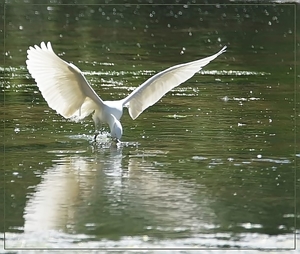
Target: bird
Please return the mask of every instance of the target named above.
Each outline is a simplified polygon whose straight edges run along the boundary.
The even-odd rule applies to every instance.
[[[32,77],[35,81],[40,91],[48,106],[67,119],[77,122],[92,114],[92,118],[95,125],[94,142],[100,132],[100,128],[102,124],[108,124],[110,128],[110,137],[119,143],[123,134],[123,129],[120,120],[122,116],[124,107],[128,108],[128,113],[134,121],[143,111],[157,102],[168,92],[192,77],[196,73],[213,60],[226,51],[226,45],[218,52],[205,58],[173,66],[158,73],[151,77],[134,90],[126,97],[122,99],[113,101],[105,101],[100,98],[91,86],[80,69],[72,63],[67,62],[60,58],[53,50],[51,42],[41,42],[40,46],[36,45],[30,46],[27,51],[27,58],[26,62],[27,68]]]

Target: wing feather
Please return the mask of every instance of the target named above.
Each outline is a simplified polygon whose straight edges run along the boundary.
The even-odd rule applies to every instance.
[[[211,56],[198,60],[174,66],[156,74],[143,83],[141,86],[136,89],[123,100],[123,106],[128,106],[129,113],[132,119],[136,119],[145,109],[154,104],[164,96],[168,92],[172,89],[178,86],[182,83],[191,78],[194,74],[202,69],[202,68],[221,54],[226,51],[226,45],[217,53]]]
[[[53,50],[50,41],[46,45],[43,41],[40,46],[29,47],[27,51],[27,58],[26,63],[29,72],[35,80],[40,91],[50,107],[66,118],[71,118],[75,120],[82,119],[99,107],[103,106],[103,102],[89,84],[80,70],[75,65],[66,62],[56,55]]]

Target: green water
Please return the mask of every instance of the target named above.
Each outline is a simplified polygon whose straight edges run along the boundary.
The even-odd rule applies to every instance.
[[[3,162],[5,205],[1,210],[0,221],[6,233],[5,248],[57,248],[158,247],[240,248],[293,248],[296,216],[295,184],[300,182],[295,172],[300,155],[296,132],[299,120],[299,105],[295,82],[298,77],[295,72],[295,5],[248,5],[238,4],[216,5],[117,5],[5,4],[5,26],[0,29],[5,35],[5,56],[1,66],[1,132],[4,150],[2,154]],[[229,49],[188,81],[170,92],[157,103],[133,121],[125,110],[122,120],[124,131],[121,145],[111,146],[106,137],[107,127],[96,144],[91,144],[94,128],[91,116],[81,123],[69,122],[49,108],[27,70],[25,64],[27,48],[42,41],[51,41],[53,48],[64,60],[72,62],[82,70],[100,97],[105,100],[121,99],[157,72],[173,65],[198,59],[215,53],[226,44]]]

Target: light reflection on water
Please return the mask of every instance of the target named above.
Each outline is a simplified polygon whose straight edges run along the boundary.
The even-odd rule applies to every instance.
[[[108,248],[119,247],[124,248],[159,247],[164,248],[169,246],[197,248],[220,248],[224,247],[245,248],[290,248],[294,237],[290,235],[275,237],[250,232],[262,228],[260,224],[243,223],[235,225],[250,233],[235,234],[233,237],[230,233],[220,233],[213,206],[214,199],[204,186],[198,185],[195,189],[195,182],[191,180],[184,180],[157,169],[158,165],[147,161],[147,157],[156,156],[165,157],[167,152],[156,150],[140,151],[134,150],[128,158],[123,153],[123,147],[112,146],[104,148],[99,146],[94,148],[99,151],[92,157],[84,157],[84,151],[60,150],[51,150],[47,152],[58,158],[52,160],[54,166],[47,169],[42,176],[41,183],[37,185],[33,194],[29,196],[24,211],[24,227],[19,231],[25,231],[21,234],[6,234],[6,248],[49,248],[53,247],[82,248]],[[178,236],[185,237],[178,244],[172,240],[174,232]],[[208,164],[213,166],[223,164],[222,160],[214,159]],[[208,158],[193,156],[194,160],[205,160]],[[135,237],[126,236],[125,232],[134,232]],[[111,229],[114,233],[111,238],[107,234]],[[114,237],[121,238],[115,241]]]
[[[100,154],[93,158],[88,158],[75,156],[67,157],[61,157],[62,153],[69,154],[73,151],[56,151],[58,159],[52,161],[57,165],[47,170],[42,177],[42,182],[36,187],[34,195],[30,196],[25,208],[24,215],[25,223],[23,228],[25,235],[40,232],[43,237],[45,230],[55,230],[67,233],[80,232],[86,233],[86,226],[92,218],[94,230],[89,233],[102,235],[101,228],[106,225],[104,230],[115,226],[120,227],[117,232],[122,231],[127,227],[131,228],[136,223],[135,229],[146,235],[149,230],[149,236],[155,238],[155,234],[169,234],[174,231],[192,234],[191,230],[196,232],[201,228],[207,228],[207,224],[213,224],[208,220],[212,215],[212,211],[207,211],[208,201],[203,192],[203,200],[205,204],[202,209],[194,201],[194,193],[189,188],[189,184],[172,178],[157,170],[153,166],[137,156],[129,157],[127,166],[122,165],[122,148],[111,147],[109,157],[105,160]],[[86,211],[87,207],[92,211],[99,211],[100,217],[93,215]],[[111,216],[116,218],[116,225],[107,222],[112,221]],[[127,223],[118,223],[117,220],[123,220],[125,215]],[[155,151],[151,154],[159,154],[159,151]],[[55,154],[54,150],[49,152]],[[147,156],[148,152],[143,155]],[[30,247],[38,247],[34,245]]]
[[[28,234],[24,234],[6,233],[6,245],[8,249],[20,248],[24,249],[27,253],[36,253],[36,250],[25,250],[34,245],[37,249],[42,248],[48,249],[42,253],[49,253],[53,252],[52,247],[58,253],[81,253],[85,250],[91,253],[109,253],[112,251],[122,251],[122,253],[131,253],[134,251],[141,253],[186,253],[191,251],[196,252],[199,248],[202,252],[209,253],[216,253],[216,248],[223,253],[232,253],[233,251],[239,253],[276,253],[279,251],[284,254],[291,253],[299,253],[293,250],[294,242],[294,235],[273,236],[254,233],[240,234],[236,239],[232,239],[231,233],[199,234],[192,237],[175,241],[167,239],[153,241],[145,236],[125,236],[116,241],[105,239],[97,240],[92,236],[81,234],[68,234],[57,231],[51,230],[47,232],[32,232]],[[271,246],[269,250],[261,251],[257,249],[266,249],[266,245]],[[70,251],[73,247],[75,249]],[[186,250],[179,250],[183,248]],[[20,251],[22,254],[24,251]]]

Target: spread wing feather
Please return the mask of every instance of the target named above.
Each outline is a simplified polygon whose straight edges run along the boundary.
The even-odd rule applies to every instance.
[[[29,72],[35,80],[40,91],[50,107],[66,118],[70,118],[74,120],[82,119],[91,113],[96,109],[102,106],[103,102],[90,86],[82,73],[75,65],[66,62],[56,55],[53,50],[50,41],[46,45],[43,41],[40,47],[36,45],[33,47],[28,47],[26,64]]]
[[[202,69],[202,68],[221,54],[226,51],[226,45],[217,53],[211,56],[198,60],[174,66],[156,74],[143,83],[141,86],[136,89],[123,100],[123,106],[128,106],[129,113],[132,119],[136,119],[145,109],[154,104],[160,99],[168,92],[172,89],[178,86],[182,83],[191,78],[194,74]]]

